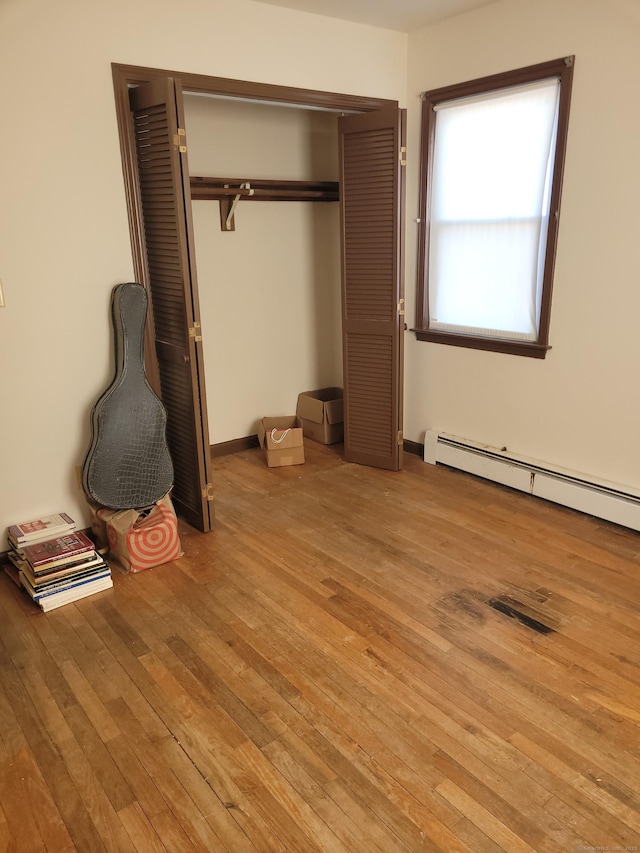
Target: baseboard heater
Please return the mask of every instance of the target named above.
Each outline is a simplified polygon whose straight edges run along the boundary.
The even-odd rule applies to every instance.
[[[453,435],[428,429],[425,434],[424,461],[431,464],[441,463],[594,516],[640,531],[640,489],[610,482],[512,453],[505,448],[496,448]]]

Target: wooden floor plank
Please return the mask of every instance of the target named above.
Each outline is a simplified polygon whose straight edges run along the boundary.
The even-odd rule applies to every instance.
[[[162,842],[158,834],[144,813],[140,803],[134,802],[120,811],[120,818],[125,829],[135,848],[138,853],[168,853],[168,849]]]
[[[516,734],[512,739],[519,749],[538,764],[559,777],[564,783],[587,798],[593,810],[597,809],[608,818],[607,822],[624,840],[625,845],[629,845],[631,838],[640,836],[640,810],[632,803],[624,802],[627,798],[595,774],[589,778],[586,770],[581,772],[562,759],[568,754],[567,749],[560,753],[547,751],[524,736]]]
[[[253,853],[256,847],[233,817],[234,811],[228,800],[223,803],[213,791],[213,786],[183,748],[173,739],[165,739],[159,746],[162,757],[202,814],[202,822],[194,821],[195,832],[205,841],[213,834],[218,840],[215,844],[208,840],[209,849],[231,850],[240,853]]]
[[[17,853],[91,851],[263,853],[414,853],[511,853],[635,847],[640,837],[640,535],[406,454],[403,472],[383,471],[343,462],[340,449],[307,442],[305,465],[269,470],[258,448],[213,460],[217,528],[206,536],[181,522],[182,559],[133,576],[115,572],[113,589],[44,615],[3,573],[0,577],[0,847]],[[552,630],[542,635],[516,617],[518,613]],[[491,606],[493,599],[516,603],[510,615]]]
[[[25,745],[22,749],[11,754],[3,754],[3,771],[0,775],[0,801],[3,807],[4,836],[19,838],[25,849],[36,851],[45,851],[46,847],[37,820],[37,814],[33,808],[38,805],[29,796],[35,787],[31,776],[30,757]],[[59,824],[56,820],[52,825],[52,836],[56,834]],[[4,849],[12,849],[9,843]]]
[[[0,850],[9,851],[13,843],[12,839],[16,836],[12,833],[2,806],[0,804]]]
[[[197,835],[207,834],[206,828],[201,826],[202,819],[208,822],[216,836],[232,850],[254,850],[244,830],[246,823],[243,809],[244,799],[230,778],[219,769],[216,757],[211,755],[202,756],[203,748],[195,737],[195,729],[200,724],[195,720],[186,727],[188,731],[194,732],[192,739],[185,738],[186,746],[181,745],[175,735],[168,734],[161,739],[149,737],[138,719],[124,701],[118,699],[110,708],[138,759],[179,821],[188,827],[193,826]],[[208,748],[214,737],[207,728],[204,750]]]
[[[536,849],[532,847],[491,813],[479,802],[464,792],[450,779],[445,779],[438,788],[439,792],[461,811],[464,815],[500,847],[506,853],[535,853]]]

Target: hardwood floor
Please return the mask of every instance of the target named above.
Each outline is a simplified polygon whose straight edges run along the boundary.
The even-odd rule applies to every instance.
[[[217,528],[207,537],[182,525],[184,558],[136,576],[114,572],[114,589],[44,615],[2,574],[0,582],[0,851],[281,851],[362,853],[404,851],[524,851],[637,850],[640,845],[640,535],[407,455],[404,471],[396,474],[343,463],[338,449],[307,443],[305,466],[269,470],[257,449],[214,460]]]

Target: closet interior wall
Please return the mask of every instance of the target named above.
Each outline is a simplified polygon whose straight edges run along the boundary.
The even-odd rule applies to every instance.
[[[272,202],[240,201],[235,210],[235,231],[222,232],[218,200],[192,200],[192,206],[204,352],[210,440],[213,445],[256,434],[258,420],[265,415],[294,414],[299,391],[342,384],[339,205],[335,202]],[[190,176],[213,176],[248,179],[338,181],[337,115],[331,112],[184,94]]]

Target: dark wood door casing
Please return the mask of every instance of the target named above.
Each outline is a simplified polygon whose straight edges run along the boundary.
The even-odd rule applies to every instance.
[[[166,353],[166,348],[157,345],[156,312],[151,284],[138,158],[130,100],[130,91],[147,83],[174,78],[179,94],[176,109],[176,120],[180,118],[180,127],[184,128],[184,117],[177,113],[182,110],[181,91],[322,108],[350,113],[366,113],[390,108],[397,113],[398,101],[243,81],[153,68],[112,63],[112,70],[135,278],[150,291],[145,351],[147,373],[150,382],[165,403],[166,385],[176,385],[175,378],[171,379],[170,358],[158,359],[158,351]],[[188,432],[199,437],[197,443],[203,447],[202,455],[197,451],[197,466],[192,460],[183,471],[186,492],[188,476],[195,483],[201,504],[200,512],[194,510],[193,492],[185,505],[175,500],[177,512],[201,530],[210,530],[213,523],[213,504],[203,496],[210,497],[211,489],[208,424],[201,348],[195,357],[185,351],[180,357],[190,356],[190,366],[198,365],[195,375],[191,369],[190,401],[184,397],[176,400],[176,418],[189,425]],[[180,180],[175,183],[176,192],[182,199],[187,237],[188,261],[185,268],[192,283],[191,299],[184,297],[194,322],[200,322],[191,219],[191,202],[187,161],[185,154]],[[401,402],[395,409],[393,419],[401,430]],[[398,371],[396,387],[401,398],[401,370]],[[190,474],[187,468],[190,463],[194,467]],[[402,341],[398,340],[400,359]]]
[[[391,106],[398,107],[397,100],[330,92],[211,76],[180,71],[113,63],[112,72],[116,94],[124,89],[157,79],[169,77],[180,80],[183,92],[206,94],[235,98],[329,109],[329,110],[359,113],[379,110]]]

